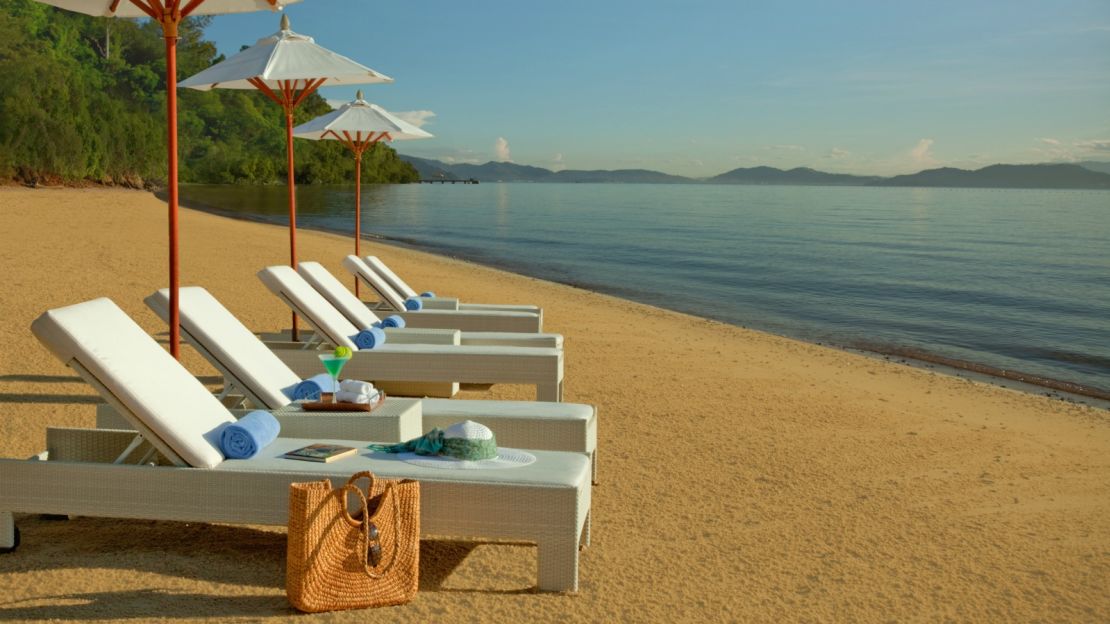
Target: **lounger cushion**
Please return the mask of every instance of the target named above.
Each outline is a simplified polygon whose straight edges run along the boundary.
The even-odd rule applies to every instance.
[[[537,457],[537,461],[527,466],[494,470],[471,471],[453,470],[420,466],[403,461],[396,455],[373,453],[366,448],[368,441],[285,438],[279,438],[254,457],[244,460],[225,460],[216,470],[243,471],[317,473],[324,477],[344,476],[363,470],[370,470],[377,476],[385,478],[410,478],[425,481],[442,481],[518,484],[575,488],[586,486],[589,482],[590,460],[583,454],[554,451],[528,450]],[[281,457],[284,453],[315,443],[339,444],[359,449],[357,454],[328,463],[292,460]]]
[[[360,329],[367,329],[380,320],[373,312],[329,271],[317,262],[302,262],[298,264],[297,272],[329,302],[346,317],[354,325]]]
[[[207,351],[222,370],[227,370],[270,408],[278,408],[290,403],[290,398],[281,391],[296,385],[302,380],[211,294],[201,286],[180,288],[180,315],[183,329],[198,342],[200,347]],[[163,289],[146,298],[146,302],[162,319],[168,319],[169,289]],[[236,365],[239,362],[248,362],[249,366]]]
[[[363,259],[370,268],[378,273],[386,283],[391,285],[395,291],[403,296],[418,296],[417,292],[399,276],[375,255],[366,255]]]
[[[457,298],[435,298],[444,302],[451,301],[455,304],[450,307],[432,306],[432,309],[452,309],[466,311],[505,311],[535,313],[541,313],[541,309],[536,305],[514,304],[483,304],[459,303]],[[377,256],[367,256],[362,258],[370,268],[375,271],[391,286],[401,295],[405,297],[414,297],[418,296],[415,290],[405,282],[382,261]],[[429,302],[425,301],[426,307]]]
[[[88,371],[118,399],[120,403],[187,463],[193,467],[212,468],[225,460],[219,449],[220,430],[225,424],[234,422],[234,417],[206,388],[113,302],[105,297],[91,301],[48,311],[33,322],[32,331],[59,359],[68,364],[75,360]]]
[[[382,299],[386,303],[396,311],[405,311],[405,297],[398,293],[379,275],[373,270],[361,259],[354,255],[348,255],[343,261],[343,266],[350,272],[361,279],[372,287]]]
[[[410,286],[406,283],[383,262],[376,256],[370,255],[363,258],[367,265],[379,275],[395,290],[401,295],[405,297],[417,297],[418,293]]]
[[[361,330],[355,326],[300,275],[292,267],[281,265],[264,268],[257,274],[261,281],[276,295],[287,301],[295,311],[299,312],[309,324],[335,346],[344,346],[358,350],[352,338]]]

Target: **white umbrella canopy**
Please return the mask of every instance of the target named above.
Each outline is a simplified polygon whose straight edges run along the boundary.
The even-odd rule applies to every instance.
[[[332,138],[338,140],[368,137],[376,133],[384,133],[383,140],[399,140],[433,138],[431,134],[399,118],[377,105],[364,100],[360,90],[355,101],[345,104],[338,109],[294,128],[294,137],[315,140]]]
[[[261,10],[279,10],[285,5],[297,3],[302,0],[38,0],[44,3],[62,9],[94,16],[130,18],[149,18],[159,23],[162,28],[166,53],[166,85],[168,174],[167,180],[169,235],[169,277],[170,284],[169,341],[170,352],[175,358],[179,357],[180,343],[180,331],[178,293],[179,283],[177,126],[176,71],[176,50],[180,20],[192,15],[207,15],[250,12]]]
[[[361,159],[362,153],[380,141],[421,139],[434,138],[431,134],[399,118],[377,105],[364,101],[362,92],[358,91],[355,100],[333,111],[293,128],[293,136],[313,140],[339,140],[353,152],[355,159],[355,196],[354,247],[356,256],[360,256],[361,227],[360,221],[361,179]],[[359,294],[359,280],[355,278],[355,294]]]
[[[95,16],[137,18],[150,17],[151,5],[141,0],[38,0],[41,2],[67,10]],[[178,10],[180,16],[240,13],[264,10],[277,10],[283,6],[299,2],[302,0],[203,0],[199,2],[177,0]],[[156,9],[175,4],[171,0],[158,7],[159,3],[153,3]]]
[[[313,38],[289,30],[288,17],[283,15],[281,31],[259,40],[256,44],[197,74],[178,83],[179,87],[207,90],[215,88],[244,89],[256,89],[260,81],[273,90],[283,89],[288,81],[325,81],[329,86],[338,85],[394,82],[391,78],[316,44]]]
[[[317,45],[311,37],[298,34],[291,30],[288,15],[282,15],[279,32],[260,40],[254,45],[195,75],[180,82],[177,86],[203,90],[218,88],[245,89],[256,88],[283,108],[286,120],[288,197],[290,242],[290,265],[296,268],[296,204],[293,135],[294,109],[326,82],[331,85],[378,83],[392,83],[393,79],[348,58]],[[292,340],[298,341],[297,315],[292,315]]]

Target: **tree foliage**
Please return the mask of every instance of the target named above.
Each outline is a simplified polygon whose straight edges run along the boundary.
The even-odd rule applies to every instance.
[[[166,179],[165,92],[165,48],[160,26],[148,20],[96,18],[60,10],[31,0],[0,0],[0,178],[24,181],[89,181],[132,185],[161,184]],[[286,180],[285,116],[280,107],[256,91],[220,90],[205,93],[182,88],[178,93],[180,181],[202,183],[274,183]],[[354,159],[338,141],[295,141],[297,183],[346,183],[353,179]],[[179,80],[222,60],[203,32],[211,18],[188,18],[181,26],[177,52]],[[418,179],[418,173],[389,147],[380,143],[364,155],[362,177],[365,182],[409,182]],[[331,110],[321,96],[313,93],[296,109],[295,122],[302,123]]]

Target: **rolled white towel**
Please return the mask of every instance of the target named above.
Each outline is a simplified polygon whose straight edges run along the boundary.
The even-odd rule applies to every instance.
[[[342,391],[368,395],[369,395],[376,391],[372,383],[356,380],[349,379],[347,380],[343,380],[339,385],[339,389]]]
[[[335,394],[337,402],[364,404],[373,404],[377,402],[380,396],[379,391],[375,390],[368,394],[344,391],[342,390]]]

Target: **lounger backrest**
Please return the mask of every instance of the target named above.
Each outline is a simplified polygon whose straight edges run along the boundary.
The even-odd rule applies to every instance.
[[[112,402],[123,408],[126,416],[136,419],[141,431],[147,430],[154,435],[147,439],[158,448],[162,444],[192,467],[211,468],[225,460],[219,448],[220,429],[235,418],[199,381],[129,317],[111,299],[100,299],[47,311],[32,323],[32,330],[36,337],[64,363],[86,371],[96,381],[90,380]]]
[[[354,255],[348,255],[343,261],[344,268],[370,286],[380,296],[383,301],[396,311],[405,311],[405,298],[398,293],[380,276],[375,272],[360,258]]]
[[[371,255],[364,257],[364,260],[369,267],[376,272],[396,291],[404,297],[415,297],[419,294],[376,256]]]
[[[282,264],[265,268],[257,274],[263,283],[320,334],[335,346],[344,346],[358,350],[352,339],[360,331],[326,300],[291,267]]]
[[[212,364],[226,375],[254,400],[261,403],[261,407],[275,410],[292,402],[281,390],[290,389],[301,381],[300,377],[295,373],[212,295],[202,287],[184,287],[179,290],[180,321],[182,330]],[[168,319],[169,289],[162,289],[145,298],[147,305],[164,320]]]
[[[354,325],[360,329],[367,329],[380,320],[370,309],[329,271],[318,262],[299,262],[297,270],[299,274]]]

